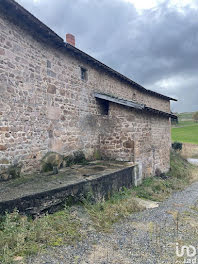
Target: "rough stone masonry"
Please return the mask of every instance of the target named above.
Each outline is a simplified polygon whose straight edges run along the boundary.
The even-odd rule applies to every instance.
[[[171,98],[148,90],[96,60],[75,47],[75,39],[71,35],[67,38],[71,43],[66,43],[50,29],[15,2],[11,0],[5,0],[0,2],[0,166],[22,162],[24,170],[30,169],[34,170],[45,153],[52,151],[67,155],[81,149],[88,158],[93,158],[96,152],[104,158],[127,161],[133,161],[139,164],[144,176],[154,174],[157,168],[164,172],[170,169],[170,147],[171,143],[170,134],[170,102]],[[131,107],[111,101],[109,98],[125,99],[126,102],[133,102],[135,106]],[[94,92],[107,95],[107,100],[99,99],[94,97]]]

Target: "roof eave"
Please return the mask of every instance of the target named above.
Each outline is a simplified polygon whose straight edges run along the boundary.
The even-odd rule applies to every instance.
[[[127,100],[120,98],[115,97],[107,94],[104,94],[96,92],[92,94],[96,99],[100,99],[104,100],[121,105],[126,106],[124,107],[134,108],[134,109],[143,111],[153,113],[151,114],[156,114],[162,116],[174,119],[177,119],[177,116],[170,113],[165,112],[160,110],[149,107],[145,106],[147,105],[137,103],[132,101]]]

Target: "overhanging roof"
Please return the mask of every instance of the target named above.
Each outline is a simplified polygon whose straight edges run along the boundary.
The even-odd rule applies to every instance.
[[[132,108],[146,112],[151,112],[149,113],[160,115],[166,117],[170,117],[174,119],[177,119],[177,116],[173,115],[173,114],[162,111],[149,107],[148,108],[145,104],[141,104],[131,101],[120,98],[119,98],[109,95],[95,92],[94,95],[95,98],[105,100],[111,102],[128,107]]]
[[[116,71],[99,61],[84,52],[69,44],[64,42],[64,40],[48,27],[29,12],[20,5],[13,0],[0,0],[0,11],[10,20],[21,27],[28,31],[28,33],[32,34],[35,39],[41,40],[47,43],[55,45],[60,50],[72,53],[72,54],[101,69],[116,77],[122,81],[131,85],[136,89],[142,92],[147,93],[153,96],[159,97],[166,100],[178,101],[175,99],[147,89],[133,81],[127,77]]]

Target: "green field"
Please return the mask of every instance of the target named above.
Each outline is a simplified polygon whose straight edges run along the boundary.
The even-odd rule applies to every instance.
[[[178,127],[172,127],[172,141],[176,141],[186,143],[184,142],[189,143],[198,144],[198,123],[195,123],[191,121],[182,121],[182,123],[180,123],[179,122]]]
[[[179,142],[188,143],[198,144],[198,123],[197,123],[193,120],[193,116],[194,112],[183,112],[185,113],[181,113],[177,114],[178,118],[178,122],[177,124],[173,123],[172,126],[172,139],[173,143],[175,141]]]

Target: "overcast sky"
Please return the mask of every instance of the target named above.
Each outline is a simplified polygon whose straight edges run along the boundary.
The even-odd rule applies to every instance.
[[[102,0],[16,0],[27,9],[64,39],[65,39],[65,33],[71,33],[75,35],[76,39],[76,46],[94,57],[127,76],[145,87],[178,99],[178,102],[172,104],[172,110],[180,112],[198,110],[198,0]]]

